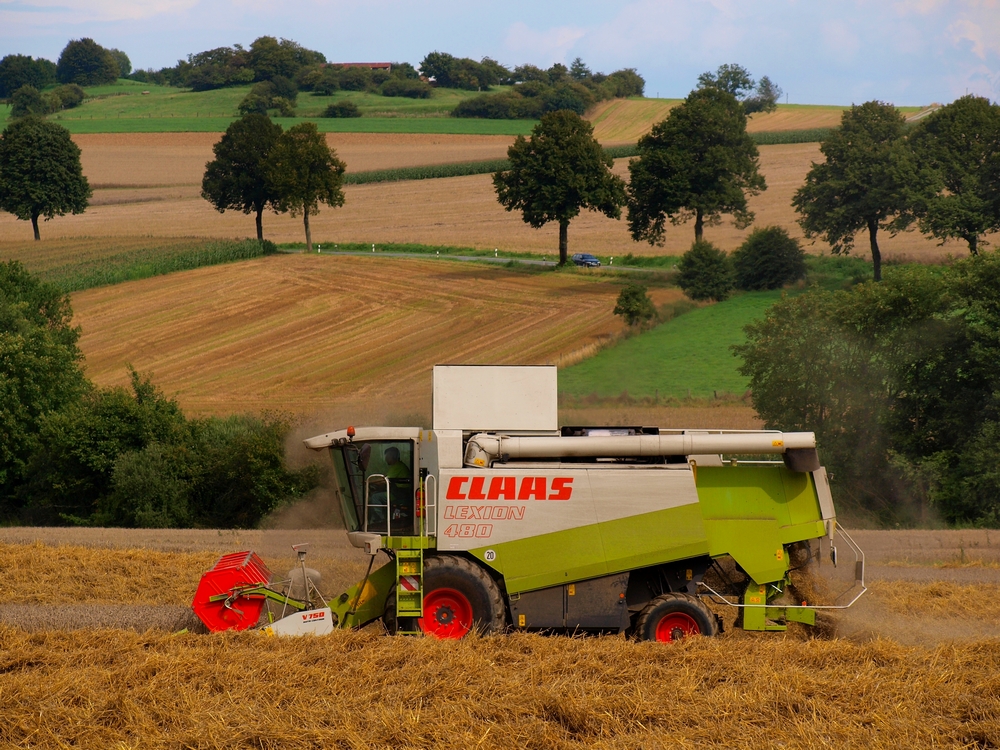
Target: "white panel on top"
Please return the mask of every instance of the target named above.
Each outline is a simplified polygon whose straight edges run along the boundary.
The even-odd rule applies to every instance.
[[[433,368],[433,426],[435,430],[452,429],[475,431],[558,431],[557,394],[557,368],[553,366],[516,366],[438,365]]]

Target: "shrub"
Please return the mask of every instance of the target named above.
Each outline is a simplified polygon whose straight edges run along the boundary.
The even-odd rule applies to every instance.
[[[51,93],[58,97],[61,109],[66,109],[73,108],[81,104],[85,97],[85,92],[78,84],[67,84],[56,87]]]
[[[381,95],[389,97],[429,98],[431,92],[431,88],[427,83],[417,80],[398,78],[390,78],[381,85],[380,90]]]
[[[283,117],[295,117],[294,103],[283,97],[275,96],[270,101],[268,109],[274,109],[278,110],[278,116]]]
[[[805,255],[797,240],[790,237],[784,228],[772,226],[754,230],[732,256],[735,273],[736,287],[745,290],[760,290],[775,289],[803,278],[806,274]]]
[[[11,118],[18,118],[33,115],[48,115],[50,103],[44,100],[40,92],[35,88],[29,85],[25,85],[16,90],[11,98]]]
[[[242,100],[238,106],[238,111],[241,115],[256,114],[266,115],[270,103],[270,99],[251,93]]]
[[[322,116],[328,118],[360,117],[361,114],[356,104],[349,100],[344,100],[329,105],[324,111]]]
[[[656,315],[656,310],[651,300],[648,296],[646,286],[634,283],[628,283],[620,292],[613,313],[623,318],[630,327],[642,322],[652,320]]]
[[[731,260],[727,254],[707,241],[702,240],[694,242],[690,249],[682,256],[678,266],[677,283],[691,300],[711,300],[722,301],[727,299],[734,285],[734,274]]]

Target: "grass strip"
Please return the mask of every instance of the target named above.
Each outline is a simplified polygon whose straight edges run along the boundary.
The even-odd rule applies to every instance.
[[[248,239],[240,241],[211,241],[199,243],[190,247],[166,249],[154,246],[127,250],[102,257],[52,267],[38,273],[43,279],[55,284],[66,293],[143,279],[180,271],[262,257],[276,251],[273,243]]]

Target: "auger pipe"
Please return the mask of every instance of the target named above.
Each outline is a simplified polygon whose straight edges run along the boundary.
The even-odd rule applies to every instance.
[[[501,457],[511,459],[578,457],[644,457],[715,454],[783,454],[790,450],[813,449],[817,446],[813,432],[735,432],[615,436],[531,437],[513,437],[480,433],[471,437],[467,447],[465,464],[482,466]]]

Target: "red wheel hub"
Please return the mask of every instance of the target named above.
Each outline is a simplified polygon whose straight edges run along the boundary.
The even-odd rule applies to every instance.
[[[668,642],[678,640],[688,636],[699,635],[701,631],[696,621],[688,614],[681,612],[673,612],[665,615],[657,624],[655,634],[655,640],[659,642]]]
[[[473,624],[472,605],[463,593],[453,589],[443,588],[428,592],[424,598],[424,616],[418,620],[419,627],[426,634],[443,639],[460,639],[469,633]]]

